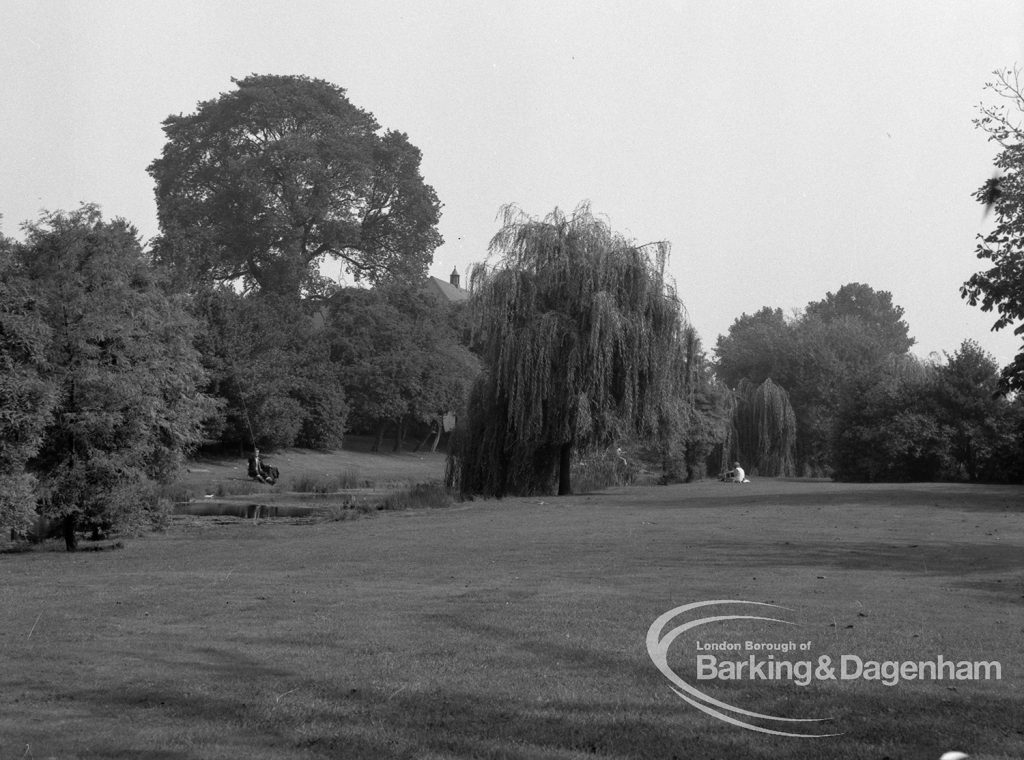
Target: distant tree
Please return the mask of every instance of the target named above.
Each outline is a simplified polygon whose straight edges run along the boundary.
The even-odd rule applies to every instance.
[[[36,477],[26,470],[26,464],[39,450],[50,414],[56,399],[53,385],[46,376],[46,354],[52,335],[42,315],[39,300],[34,293],[22,268],[15,259],[13,242],[0,235],[0,483],[0,526],[10,527],[20,531],[26,527],[34,514],[36,505]]]
[[[715,378],[714,369],[703,350],[695,328],[686,324],[683,333],[683,381],[681,394],[673,399],[672,416],[664,418],[660,431],[663,478],[665,482],[680,480],[690,482],[704,478],[707,474],[709,461],[718,447],[726,441],[731,426],[732,394],[726,386]]]
[[[253,75],[234,82],[238,89],[198,105],[196,113],[168,117],[164,122],[167,144],[148,170],[156,181],[156,196],[161,235],[155,246],[157,258],[190,284],[241,281],[249,288],[294,297],[303,290],[316,292],[321,285],[317,264],[327,257],[338,259],[357,280],[420,279],[442,239],[437,230],[441,203],[420,174],[421,153],[402,132],[383,132],[371,114],[350,104],[343,89],[325,81],[299,76]]]
[[[878,368],[897,356],[905,356],[914,341],[903,318],[903,309],[893,304],[891,294],[860,283],[850,283],[819,301],[809,303],[803,311],[786,320],[779,309],[764,308],[752,316],[744,315],[735,321],[728,334],[718,338],[716,369],[720,378],[735,390],[744,379],[756,386],[769,377],[786,391],[795,416],[798,434],[795,452],[795,466],[800,473],[825,474],[830,470],[835,421],[848,384],[856,382],[862,374],[872,375]]]
[[[791,384],[794,404],[798,411],[798,426],[805,435],[797,453],[809,471],[827,471],[834,423],[848,385],[864,374],[872,375],[894,357],[905,356],[915,342],[903,317],[905,309],[893,303],[891,292],[875,290],[863,283],[848,283],[819,301],[809,303],[796,325],[795,360],[785,381]]]
[[[737,460],[751,473],[763,476],[791,476],[795,474],[794,453],[797,434],[796,418],[785,390],[768,378],[758,385],[744,379],[740,381],[736,390],[730,434],[724,442],[723,466],[729,466],[730,461]]]
[[[992,330],[1014,327],[1014,335],[1024,336],[1024,214],[1024,133],[1020,121],[1020,114],[1024,109],[1024,97],[1019,68],[994,71],[994,80],[984,86],[998,98],[995,104],[982,104],[974,124],[1002,148],[995,158],[996,171],[1001,175],[986,181],[974,194],[979,202],[995,210],[996,224],[987,235],[980,236],[976,249],[977,258],[991,262],[989,268],[972,276],[961,288],[961,295],[972,306],[979,306],[986,312],[995,310],[998,314]],[[1024,391],[1024,343],[1013,362],[1002,369],[999,389],[1003,393]]]
[[[459,341],[446,308],[416,288],[393,286],[371,289],[349,288],[338,292],[331,300],[327,328],[331,345],[330,356],[352,406],[354,429],[376,430],[375,450],[380,449],[388,425],[395,429],[395,449],[400,448],[407,426],[412,423],[440,426],[440,418],[462,405],[468,387],[478,371],[478,362]]]
[[[445,419],[463,406],[470,387],[480,370],[479,360],[450,333],[433,331],[428,328],[418,331],[422,336],[419,355],[419,378],[408,387],[408,413],[406,419],[409,423],[427,426],[433,435],[432,450],[435,450],[444,429]],[[433,329],[437,331],[439,324],[435,323]]]
[[[205,326],[197,341],[210,379],[209,393],[224,401],[219,441],[245,448],[255,445],[268,448],[298,445],[314,448],[341,447],[349,409],[341,380],[329,358],[329,341],[315,323],[314,306],[292,297],[261,293],[246,296],[224,286],[195,294],[195,309]]]
[[[946,355],[945,362],[925,363],[911,356],[895,356],[871,373],[862,373],[846,386],[834,431],[833,459],[836,477],[845,480],[878,481],[949,481],[1024,482],[1024,407],[1019,400],[993,395],[1000,381],[997,363],[973,341],[964,341],[954,355]]]
[[[847,384],[837,415],[834,433],[832,465],[835,479],[847,481],[932,481],[941,479],[950,467],[951,456],[949,436],[932,404],[937,378],[931,368],[911,355],[894,357],[876,372],[860,374]]]
[[[807,318],[818,319],[827,324],[854,320],[864,327],[863,334],[871,337],[855,345],[856,352],[849,360],[862,364],[876,358],[905,354],[916,342],[909,334],[909,327],[903,319],[904,309],[893,303],[891,294],[887,291],[877,291],[863,283],[850,283],[842,286],[836,293],[829,292],[823,300],[809,303],[804,312]]]
[[[887,348],[901,343],[891,340],[892,332],[875,322],[851,315],[828,319],[811,312],[803,314],[794,327],[793,351],[787,373],[779,382],[787,382],[800,433],[797,446],[797,460],[802,471],[822,475],[829,471],[832,454],[831,447],[838,412],[851,384],[857,383],[862,376],[872,377],[896,357],[907,356],[906,349],[894,352]]]
[[[547,493],[557,484],[559,494],[571,493],[572,452],[591,445],[608,444],[624,436],[654,437],[681,392],[684,320],[681,304],[663,276],[667,245],[638,246],[621,237],[581,205],[570,217],[557,210],[542,220],[530,218],[514,207],[506,207],[503,226],[491,242],[491,254],[499,259],[494,266],[478,265],[471,273],[470,315],[484,370],[472,390],[452,469],[463,492],[493,495]]]
[[[149,483],[171,481],[188,451],[201,441],[203,418],[213,410],[210,401],[199,392],[205,378],[192,342],[194,325],[179,299],[167,296],[156,281],[134,229],[122,220],[104,222],[96,206],[86,205],[76,211],[51,213],[26,228],[26,241],[18,247],[19,259],[40,300],[40,310],[51,331],[47,363],[59,396],[39,451],[31,463],[40,480],[45,515],[63,520],[69,550],[75,549],[75,525],[80,521],[123,528],[136,523],[152,500],[146,498]]]
[[[338,369],[339,377],[352,407],[351,426],[356,431],[377,431],[378,435],[374,450],[379,449],[388,425],[403,418],[408,409],[401,387],[410,380],[407,368],[410,361],[408,324],[395,304],[389,302],[377,291],[355,288],[347,288],[335,294],[331,301],[328,322],[331,361]]]
[[[947,431],[954,470],[946,474],[951,479],[965,478],[972,481],[1019,482],[1024,479],[1024,409],[1019,399],[1010,400],[998,394],[1000,378],[999,368],[994,358],[973,341],[967,340],[936,369],[937,381],[934,398],[936,413]]]
[[[743,378],[757,385],[769,377],[782,378],[788,371],[788,365],[792,360],[793,329],[780,308],[765,307],[751,315],[743,314],[734,321],[727,334],[718,336],[715,352],[718,358],[716,367],[719,378],[731,387],[736,387]]]

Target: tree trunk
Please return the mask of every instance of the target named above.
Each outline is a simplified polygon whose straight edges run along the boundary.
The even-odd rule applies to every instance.
[[[63,534],[65,541],[67,551],[72,552],[77,551],[77,537],[76,532],[78,512],[72,512],[64,516],[63,523]]]
[[[434,432],[433,425],[425,437],[417,444],[414,450],[414,453],[418,453],[432,436],[433,436]]]
[[[376,438],[371,450],[373,452],[379,452],[383,442],[387,421],[382,421],[378,426]]]
[[[435,453],[439,444],[440,439],[442,434],[442,425],[439,423],[435,423],[435,434],[433,442],[431,446],[431,453]]]
[[[400,452],[405,436],[405,422],[402,420],[397,420],[395,428],[395,434],[393,452]]]
[[[569,442],[562,445],[560,450],[559,471],[558,495],[572,495],[571,476],[571,463],[572,443]]]

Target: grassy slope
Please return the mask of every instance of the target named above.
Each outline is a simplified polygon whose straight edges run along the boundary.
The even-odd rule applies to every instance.
[[[3,688],[0,694],[0,757],[119,758],[471,758],[684,758],[935,758],[948,749],[964,749],[976,759],[1023,757],[1024,488],[947,486],[854,486],[809,482],[757,481],[744,486],[713,483],[618,490],[590,496],[471,503],[444,510],[395,513],[361,521],[312,525],[193,522],[130,543],[121,551],[69,555],[47,552],[0,556]],[[783,716],[832,716],[842,738],[812,740],[765,737],[718,722],[680,702],[648,659],[644,641],[648,626],[661,612],[691,601],[724,598],[777,602],[791,608],[800,639],[814,642],[814,654],[848,652],[878,659],[998,659],[1004,666],[1002,682],[974,684],[916,683],[892,687],[862,682],[788,688],[775,684],[721,684],[707,691],[734,704]],[[766,627],[751,636],[784,641],[792,632]],[[686,660],[694,645],[680,641]]]

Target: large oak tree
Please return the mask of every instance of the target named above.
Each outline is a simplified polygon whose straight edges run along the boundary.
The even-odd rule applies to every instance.
[[[156,197],[162,234],[155,246],[157,259],[169,265],[187,282],[241,281],[247,288],[288,296],[317,291],[320,261],[335,257],[358,280],[415,279],[423,275],[441,238],[436,228],[441,208],[435,192],[420,176],[420,152],[401,131],[383,131],[372,114],[353,105],[339,86],[302,76],[254,75],[235,81],[237,89],[200,104],[194,114],[170,116],[162,124],[168,139],[161,156],[148,167],[156,182]]]

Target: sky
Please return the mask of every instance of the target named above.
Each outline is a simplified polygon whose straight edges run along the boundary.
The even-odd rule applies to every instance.
[[[790,313],[852,281],[890,292],[905,313],[919,356],[952,351],[971,338],[1006,364],[1022,342],[1009,331],[990,332],[994,318],[960,299],[959,285],[985,264],[974,257],[977,236],[992,225],[971,195],[992,173],[997,146],[971,124],[994,70],[1024,63],[1024,4],[1017,2],[771,0],[684,2],[522,1],[418,2],[152,2],[4,0],[0,7],[0,232],[19,239],[21,224],[43,212],[98,202],[107,218],[125,217],[148,239],[159,233],[149,164],[163,148],[162,120],[233,89],[231,79],[254,73],[303,74],[340,85],[354,104],[373,113],[384,128],[403,130],[423,154],[422,173],[444,204],[440,230],[446,242],[436,251],[431,273],[443,278],[485,258],[504,203],[538,217],[585,202],[613,228],[640,243],[664,239],[673,246],[669,267],[692,322],[709,350],[739,315],[771,305]]]

